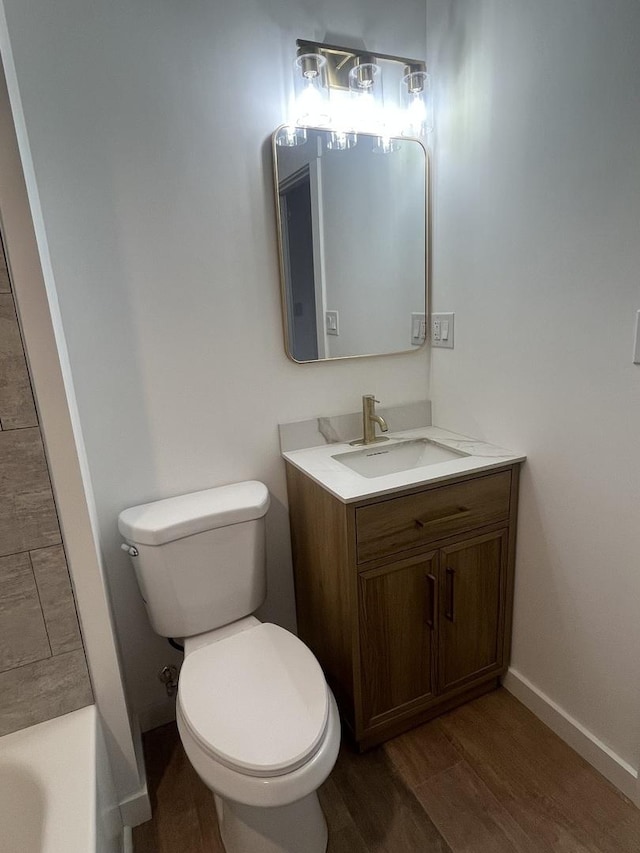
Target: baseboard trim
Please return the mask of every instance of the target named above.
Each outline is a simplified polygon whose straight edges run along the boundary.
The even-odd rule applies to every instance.
[[[636,805],[640,807],[640,793],[638,772],[582,725],[516,670],[509,669],[502,682],[505,689],[521,702]]]
[[[146,783],[137,793],[127,798],[119,804],[120,811],[122,822],[125,827],[135,827],[151,819],[152,814],[150,800],[148,793]]]

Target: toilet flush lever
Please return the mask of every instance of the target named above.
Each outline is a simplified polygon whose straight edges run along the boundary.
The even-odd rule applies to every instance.
[[[138,550],[133,546],[131,546],[126,543],[121,543],[121,549],[129,554],[129,556],[134,557],[138,556],[139,554]]]

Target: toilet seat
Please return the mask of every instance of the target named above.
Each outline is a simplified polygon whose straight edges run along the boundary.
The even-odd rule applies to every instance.
[[[201,745],[194,739],[185,723],[179,700],[176,707],[176,718],[181,740],[189,761],[207,787],[222,798],[258,808],[281,807],[297,801],[314,792],[325,782],[335,763],[339,751],[341,734],[338,710],[332,694],[329,688],[330,707],[326,732],[317,750],[304,765],[293,771],[280,776],[266,777],[251,776],[234,770],[224,765],[202,749]]]
[[[229,769],[247,776],[271,778],[291,773],[309,761],[320,747],[325,737],[330,709],[330,695],[322,670],[310,650],[293,634],[273,624],[265,623],[197,649],[186,657],[180,674],[178,699],[181,723],[202,752]]]

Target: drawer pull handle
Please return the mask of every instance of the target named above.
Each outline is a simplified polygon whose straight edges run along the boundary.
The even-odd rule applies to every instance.
[[[463,506],[464,507],[458,507],[454,512],[447,515],[431,519],[424,521],[420,519],[415,519],[415,524],[418,529],[422,529],[429,525],[437,523],[441,523],[456,519],[465,514],[469,514],[471,510]]]
[[[454,590],[455,570],[450,567],[446,567],[446,594],[445,617],[452,622],[454,621]]]
[[[425,620],[426,624],[429,628],[433,629],[435,625],[435,612],[436,590],[436,577],[432,574],[425,575],[425,610],[427,615]]]

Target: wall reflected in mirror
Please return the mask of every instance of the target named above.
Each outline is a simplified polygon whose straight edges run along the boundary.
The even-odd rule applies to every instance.
[[[280,127],[274,134],[273,145],[286,351],[297,362],[411,351],[423,345],[427,307],[428,162],[425,149],[419,141],[406,138],[385,138],[366,134],[342,133],[325,129]]]

